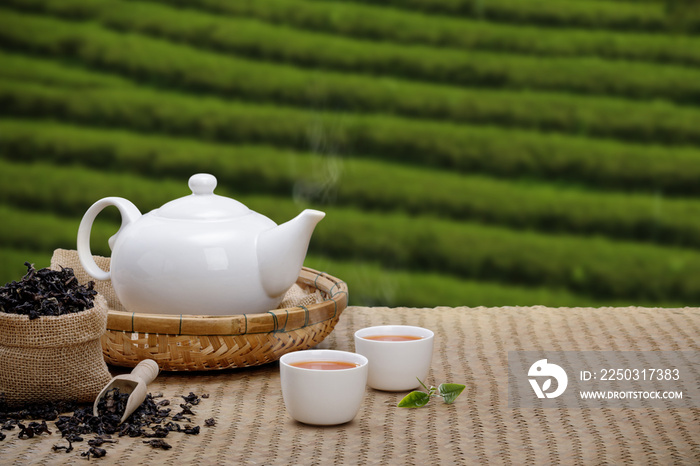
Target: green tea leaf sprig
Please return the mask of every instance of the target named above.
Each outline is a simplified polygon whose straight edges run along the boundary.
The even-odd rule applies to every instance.
[[[431,398],[437,396],[442,397],[445,404],[452,404],[458,396],[459,396],[466,386],[461,384],[447,383],[440,384],[437,388],[432,385],[429,389],[419,378],[418,380],[427,392],[417,391],[413,391],[407,395],[398,403],[397,407],[410,408],[419,408],[424,406],[429,402]]]

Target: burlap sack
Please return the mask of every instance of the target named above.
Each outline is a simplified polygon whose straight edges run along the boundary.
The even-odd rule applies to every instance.
[[[103,357],[100,339],[106,328],[108,308],[105,298],[97,294],[94,307],[82,312],[57,316],[44,316],[31,320],[25,315],[0,313],[0,393],[4,393],[6,403],[11,407],[27,403],[39,403],[59,401],[93,402],[100,390],[112,379]]]

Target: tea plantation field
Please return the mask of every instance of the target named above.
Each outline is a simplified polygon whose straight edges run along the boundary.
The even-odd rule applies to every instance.
[[[20,279],[27,261],[46,267],[55,248],[74,249],[79,221],[90,204],[107,195],[129,198],[144,213],[188,192],[187,179],[196,172],[210,172],[218,178],[217,193],[235,198],[280,223],[310,206],[328,213],[315,231],[305,264],[346,280],[352,304],[397,306],[518,305],[581,306],[700,306],[700,8],[696,2],[652,0],[374,0],[6,0],[0,4],[0,283]],[[92,232],[93,253],[110,255],[107,240],[118,228],[119,218],[115,208],[100,215]]]

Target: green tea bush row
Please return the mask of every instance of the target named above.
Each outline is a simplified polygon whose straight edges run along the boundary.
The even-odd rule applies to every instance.
[[[544,26],[601,28],[660,31],[668,28],[667,17],[664,3],[631,3],[582,0],[550,0],[546,2],[531,2],[516,0],[491,0],[485,1],[473,0],[388,0],[382,3],[395,7],[435,14],[464,15],[479,18],[485,20],[532,24],[538,24]],[[326,1],[335,5],[337,0]],[[369,3],[371,0],[359,0]]]
[[[320,26],[324,22],[338,32],[353,28],[364,19],[368,21],[367,30],[380,32],[392,26],[406,26],[412,24],[405,18],[416,17],[432,18],[419,8],[406,8],[407,2],[390,2],[391,8],[377,6],[376,3],[364,5],[355,2],[321,1],[304,1],[291,5],[283,0],[245,0],[234,2],[223,0],[157,0],[162,2],[183,7],[191,7],[235,15],[254,16],[276,21],[308,26]],[[463,8],[468,14],[451,13],[437,17],[436,21],[458,17],[471,18],[508,23],[558,27],[607,28],[619,30],[663,31],[668,26],[662,15],[658,11],[658,7],[652,7],[653,11],[639,13],[638,9],[627,14],[619,11],[613,12],[606,18],[591,19],[591,14],[600,14],[587,3],[564,1],[554,3],[554,8],[548,8],[548,3],[533,3],[513,1],[507,8],[499,7],[499,1],[482,2],[485,8],[479,9]],[[385,16],[384,24],[378,25],[380,18],[373,22],[371,18]],[[497,10],[504,10],[501,17],[495,17]],[[550,17],[552,21],[538,21],[538,17],[542,19]],[[483,17],[487,6],[490,17]],[[575,11],[572,15],[571,9],[583,11]],[[605,2],[595,2],[599,5]]]
[[[583,293],[599,298],[642,300],[676,300],[690,303],[700,301],[700,286],[695,278],[700,272],[700,253],[684,249],[668,248],[582,237],[548,235],[487,226],[471,223],[459,223],[427,216],[413,217],[398,213],[374,214],[339,208],[326,208],[329,221],[315,233],[311,249],[333,257],[379,261],[386,266],[412,270],[427,270],[467,278],[533,286],[565,288],[573,292]],[[254,203],[256,210],[271,213],[282,208],[281,202],[271,201]]]
[[[487,127],[474,127],[376,115],[357,115],[310,111],[276,106],[252,105],[212,98],[188,96],[175,93],[136,88],[84,89],[77,100],[73,91],[0,80],[0,115],[26,117],[47,117],[92,125],[118,127],[144,132],[156,132],[173,135],[189,135],[204,140],[240,143],[259,143],[307,151],[315,143],[313,133],[319,133],[324,142],[339,153],[375,157],[397,162],[427,165],[470,173],[482,172],[504,177],[532,177],[574,181],[603,188],[640,190],[689,195],[700,192],[697,181],[700,177],[700,150],[689,148],[667,148]]]
[[[20,281],[23,276],[27,273],[27,268],[23,262],[29,262],[35,265],[36,270],[50,266],[51,252],[31,249],[20,249],[8,247],[0,247],[0,286],[13,281]],[[71,244],[68,248],[75,248]]]
[[[382,306],[435,307],[435,296],[439,296],[441,305],[454,306],[544,305],[553,307],[598,306],[629,306],[629,301],[601,300],[563,290],[540,287],[524,287],[493,282],[466,280],[445,274],[387,269],[374,262],[350,260],[339,260],[311,254],[306,257],[305,265],[340,278],[348,284],[351,305]],[[659,303],[635,301],[635,305],[648,305],[659,306]],[[663,307],[681,307],[678,303],[664,302]]]
[[[472,123],[536,129],[544,131],[559,131],[582,135],[674,144],[700,144],[700,131],[696,123],[700,118],[700,110],[690,107],[677,106],[666,102],[645,103],[604,98],[583,98],[565,94],[442,88],[442,93],[433,92],[425,95],[417,93],[394,99],[393,103],[386,100],[368,104],[370,108],[383,105],[382,110],[396,104],[395,111],[411,114],[421,113],[438,118],[445,118]],[[8,65],[0,71],[0,77],[27,79],[48,84],[73,82],[78,87],[98,86],[108,87],[127,85],[127,81],[111,74],[60,65],[57,60],[25,56],[11,61],[21,60],[17,66]],[[9,57],[21,57],[16,54],[3,54]],[[72,76],[67,82],[65,74]],[[314,101],[311,91],[309,101]],[[73,75],[81,74],[79,79]]]
[[[414,270],[426,270],[464,278],[552,288],[565,288],[575,293],[584,293],[598,298],[697,303],[700,299],[700,284],[696,279],[700,271],[700,251],[572,236],[541,234],[440,219],[430,216],[410,216],[400,213],[369,213],[341,207],[325,206],[327,217],[315,232],[311,245],[311,252],[341,259],[378,261],[386,267]],[[92,193],[96,199],[108,193],[129,198],[144,212],[154,205],[160,205],[165,197],[177,197],[185,181],[164,180],[160,181],[93,170],[62,169],[48,164],[24,165],[26,176],[34,181],[35,189],[21,192],[21,181],[15,181],[3,170],[1,188],[4,202],[17,202],[20,196],[29,204],[58,206],[71,190]],[[287,199],[263,196],[235,196],[243,203],[279,222],[292,218],[306,206]],[[18,242],[20,247],[46,247],[46,242],[62,242],[59,234],[46,235],[29,222],[25,224],[25,238],[19,240],[15,231],[20,222],[8,226],[9,238],[0,238],[4,245]],[[221,195],[232,195],[223,185],[218,191]]]
[[[26,211],[0,203],[0,216],[3,220],[3,228],[0,228],[0,244],[5,248],[10,248],[19,250],[52,251],[57,248],[75,248],[77,237],[78,222],[71,221],[67,223],[65,218],[58,216],[51,212]],[[112,236],[116,230],[110,226],[101,233],[106,235],[106,230],[112,231]]]
[[[692,199],[665,198],[659,195],[638,195],[575,189],[544,183],[529,183],[415,167],[375,160],[358,159],[330,153],[297,152],[259,145],[230,145],[207,143],[189,139],[157,136],[44,122],[0,119],[0,156],[28,161],[50,160],[56,164],[78,164],[99,169],[133,171],[143,176],[155,173],[164,176],[187,178],[190,174],[203,170],[214,172],[222,185],[234,187],[237,193],[266,193],[358,207],[365,209],[398,210],[413,214],[425,214],[555,232],[591,234],[700,248],[700,201]],[[21,177],[23,168],[5,165],[6,177]],[[70,213],[77,214],[85,208],[77,197]]]
[[[73,88],[111,87],[132,85],[129,81],[113,75],[94,73],[78,67],[72,67],[56,62],[48,60],[39,60],[26,56],[0,50],[0,79],[35,82],[50,86]]]
[[[0,18],[0,40],[9,46],[36,52],[70,57],[95,66],[125,74],[141,81],[256,100],[269,100],[297,105],[315,104],[348,111],[385,111],[420,117],[433,117],[443,114],[452,97],[459,96],[459,90],[441,86],[366,75],[304,69],[291,66],[262,62],[206,51],[137,34],[123,34],[108,30],[91,23],[78,23],[4,10]],[[612,62],[594,58],[542,58],[476,52],[463,55],[464,59],[447,73],[454,76],[450,81],[478,87],[562,91],[586,94],[599,94],[642,99],[662,98],[685,103],[700,102],[700,70],[673,66],[663,66],[631,62]],[[433,63],[429,53],[424,58]]]
[[[595,56],[603,58],[626,59],[687,65],[700,65],[700,38],[676,34],[625,34],[607,31],[538,28],[446,18],[437,18],[408,14],[399,32],[392,22],[382,32],[382,42],[362,40],[361,30],[357,37],[344,37],[327,28],[328,22],[322,21],[310,31],[291,28],[282,23],[273,24],[249,17],[216,15],[189,8],[185,10],[149,2],[128,2],[113,0],[7,0],[6,4],[25,11],[35,11],[81,20],[98,20],[104,25],[122,30],[140,31],[180,42],[272,60],[282,60],[307,66],[322,66],[368,72],[404,75],[411,78],[445,81],[456,76],[448,72],[464,61],[464,53],[453,48],[485,50],[547,56]],[[396,10],[345,3],[342,7],[375,8],[373,17],[381,21],[387,13],[394,14]],[[407,43],[437,46],[442,48],[405,47]],[[309,3],[299,2],[292,6],[298,8],[308,7]],[[411,38],[405,37],[407,27],[416,35]],[[360,26],[367,22],[358,20]]]
[[[483,48],[524,53],[543,54],[583,55],[592,54],[606,57],[696,63],[696,38],[677,33],[680,27],[692,30],[699,22],[697,17],[673,21],[668,17],[662,18],[655,12],[657,19],[646,22],[650,27],[633,27],[635,22],[641,26],[645,21],[628,21],[629,28],[619,24],[611,25],[612,29],[588,29],[585,23],[594,11],[586,4],[584,14],[573,17],[584,19],[584,24],[570,24],[565,27],[543,27],[536,22],[504,22],[486,21],[469,16],[448,15],[432,16],[419,11],[406,9],[399,5],[388,8],[382,6],[347,2],[323,2],[309,1],[292,3],[286,0],[242,0],[234,2],[226,0],[157,0],[162,3],[235,16],[253,17],[278,24],[329,32],[334,34],[407,43],[417,43],[451,47]],[[517,5],[508,8],[509,13],[520,7],[536,9],[537,14],[544,12],[549,4],[517,1]],[[606,25],[596,18],[595,27]],[[558,13],[562,13],[559,1],[555,8]],[[490,1],[483,4],[495,5]]]

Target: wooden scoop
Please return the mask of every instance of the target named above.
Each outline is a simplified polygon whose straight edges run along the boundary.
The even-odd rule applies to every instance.
[[[144,401],[147,393],[147,385],[153,381],[157,376],[159,372],[159,366],[153,359],[147,359],[138,363],[131,373],[116,376],[105,386],[96,399],[93,406],[93,415],[98,417],[98,403],[105,395],[110,390],[117,387],[121,393],[129,393],[124,413],[120,421],[120,424],[126,420]]]

